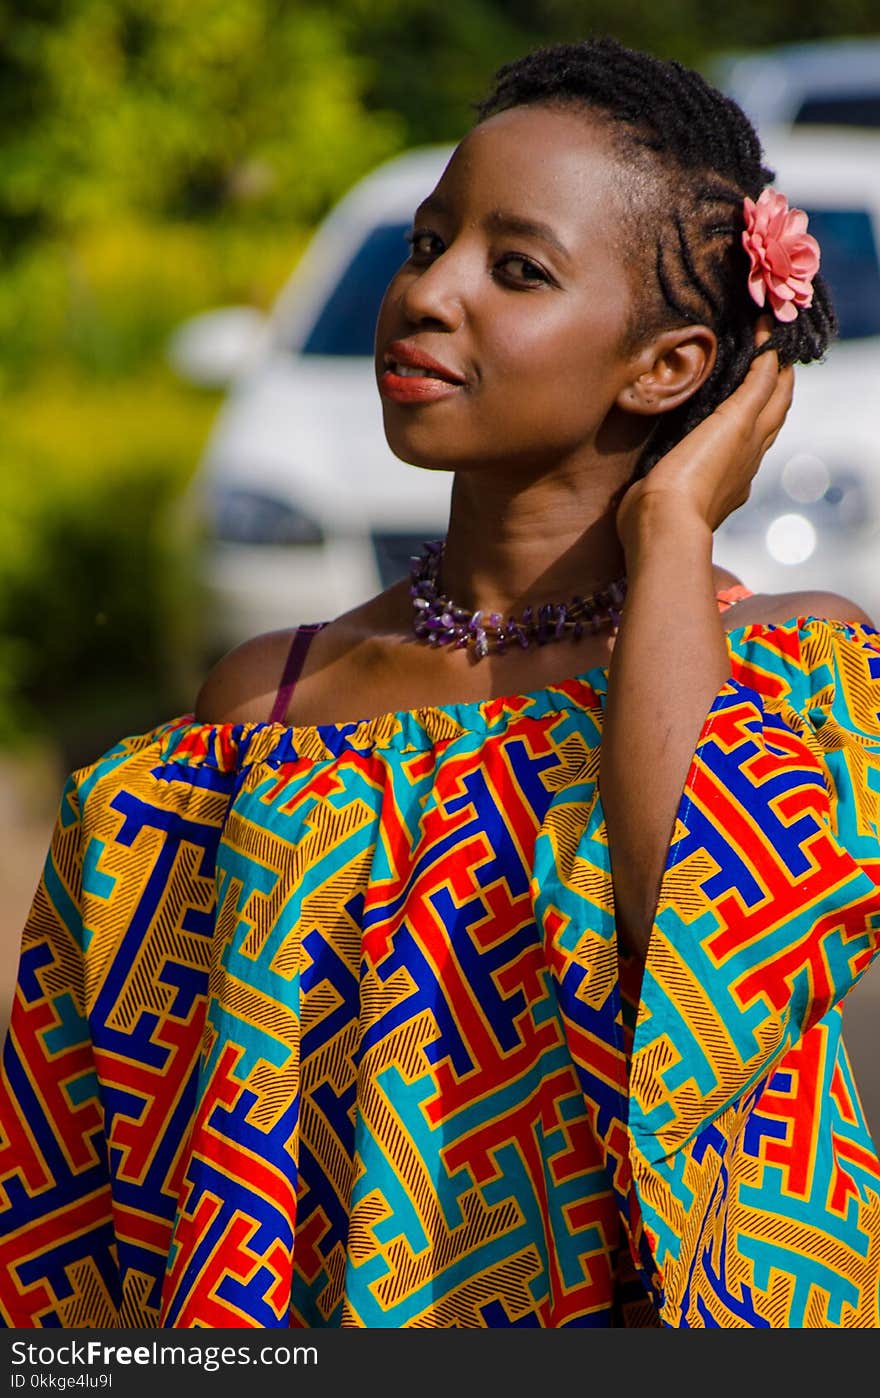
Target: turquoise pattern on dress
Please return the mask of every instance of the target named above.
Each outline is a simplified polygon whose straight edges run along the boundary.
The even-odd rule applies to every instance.
[[[880,940],[880,636],[870,627],[803,618],[729,632],[731,671],[700,733],[671,840],[643,981],[617,947],[607,832],[596,786],[607,673],[599,669],[535,693],[314,728],[199,724],[186,717],[124,742],[67,782],[47,866],[27,925],[0,1095],[0,1310],[5,1326],[489,1327],[516,1326],[875,1327],[880,1323],[880,1171],[841,1038],[841,1000],[870,964]]]

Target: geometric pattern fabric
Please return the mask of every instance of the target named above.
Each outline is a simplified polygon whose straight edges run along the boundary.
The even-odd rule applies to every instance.
[[[262,723],[210,726],[184,718],[123,742],[68,781],[44,875],[26,929],[0,1099],[0,1316],[7,1327],[552,1327],[662,1324],[677,1327],[873,1327],[880,1325],[880,1170],[841,1037],[841,1000],[868,967],[880,941],[880,637],[872,628],[806,618],[729,632],[731,671],[703,726],[672,837],[642,982],[617,946],[606,828],[596,785],[607,672],[599,669],[536,693],[309,729]]]

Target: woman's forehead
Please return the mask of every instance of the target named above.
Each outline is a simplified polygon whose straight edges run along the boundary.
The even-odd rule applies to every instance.
[[[587,219],[601,215],[620,186],[621,163],[606,122],[590,113],[564,108],[521,106],[497,113],[473,128],[457,146],[437,185],[422,207],[444,212],[466,215],[479,210],[486,217],[496,210],[553,226],[561,221],[573,231]]]

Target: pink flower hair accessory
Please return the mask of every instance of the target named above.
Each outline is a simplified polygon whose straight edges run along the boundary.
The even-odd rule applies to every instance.
[[[762,308],[768,300],[775,317],[784,323],[794,321],[800,308],[810,307],[813,299],[813,280],[820,264],[820,250],[816,239],[807,233],[808,217],[804,210],[788,207],[786,196],[769,187],[763,190],[756,202],[747,196],[744,201],[745,228],[741,240],[750,260],[748,288],[753,300]]]

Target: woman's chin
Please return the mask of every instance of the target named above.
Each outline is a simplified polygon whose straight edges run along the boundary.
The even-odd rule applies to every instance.
[[[439,453],[429,447],[422,447],[416,442],[386,432],[386,440],[392,453],[404,464],[431,471],[455,471],[463,462],[461,455]]]

